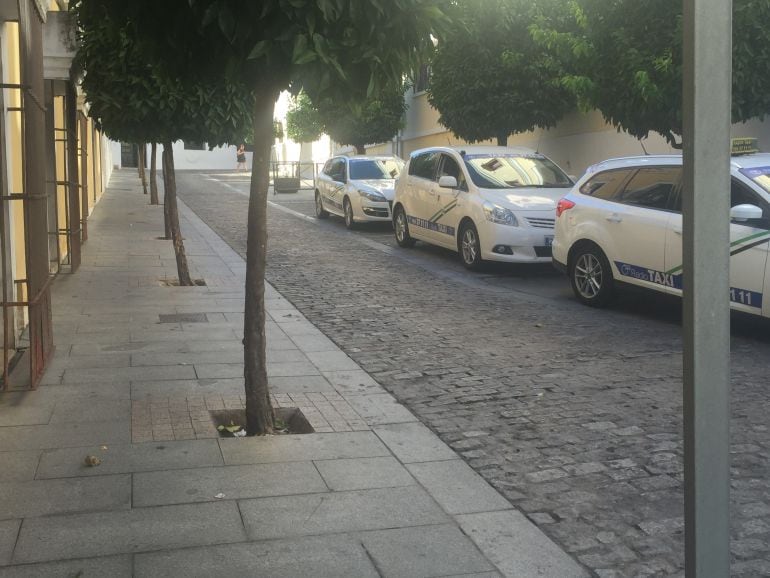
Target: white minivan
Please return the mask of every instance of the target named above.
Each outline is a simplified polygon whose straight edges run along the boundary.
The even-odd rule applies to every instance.
[[[521,147],[469,146],[461,147],[435,147],[418,150],[412,153],[405,169],[397,180],[393,206],[393,217],[396,240],[401,247],[411,247],[418,240],[458,251],[466,268],[477,269],[485,260],[518,263],[550,262],[556,203],[574,183],[552,160],[533,150]]]
[[[607,303],[619,283],[631,284],[674,295],[681,295],[683,276],[681,193],[682,156],[667,155],[611,159],[593,166],[558,204],[553,253],[554,265],[568,274],[575,295],[582,303],[599,306]],[[770,302],[763,300],[764,289],[770,282],[768,251],[770,247],[770,154],[760,153],[732,157],[731,163],[731,187],[724,194],[730,195],[730,298],[732,308],[757,315],[770,316]]]

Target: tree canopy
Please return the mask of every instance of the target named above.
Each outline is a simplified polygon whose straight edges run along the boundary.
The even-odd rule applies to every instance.
[[[194,74],[183,74],[169,67],[164,60],[154,58],[143,38],[142,23],[136,21],[130,13],[114,8],[115,1],[78,0],[73,6],[79,25],[79,47],[76,63],[84,72],[82,86],[90,106],[89,113],[109,137],[128,142],[163,142],[181,139],[206,141],[214,145],[241,141],[251,127],[251,89],[242,82],[224,83]]]
[[[565,63],[565,73],[560,77],[561,84],[573,92],[584,109],[599,109],[606,121],[638,138],[645,138],[650,131],[659,132],[672,146],[681,147],[682,117],[682,4],[666,0],[634,1],[570,0],[558,18],[552,16],[533,21],[532,31],[535,38],[553,57]],[[770,33],[762,23],[770,14],[770,4],[765,0],[733,0],[733,122],[741,122],[755,117],[762,118],[770,111],[770,78],[765,72],[770,64]]]
[[[306,93],[301,92],[293,99],[286,116],[286,125],[287,135],[296,142],[301,143],[316,141],[323,134],[324,130],[318,111],[313,105]]]
[[[325,131],[335,141],[341,144],[354,146],[359,154],[365,153],[365,145],[383,142],[391,139],[403,125],[403,115],[406,109],[404,94],[406,88],[402,81],[393,85],[384,87],[376,94],[367,98],[363,102],[343,103],[329,99],[322,101],[317,108]]]
[[[392,86],[382,87],[376,94],[366,98],[362,101],[342,101],[329,98],[322,100],[317,106],[303,91],[296,99],[287,116],[287,126],[289,137],[298,142],[308,142],[316,139],[323,133],[328,134],[334,141],[344,145],[353,145],[360,154],[365,153],[365,145],[387,141],[393,137],[402,126],[406,104],[404,98],[406,87],[402,81]]]
[[[564,72],[559,61],[535,43],[528,29],[544,3],[527,0],[464,0],[455,4],[451,14],[455,25],[438,37],[438,45],[431,63],[432,74],[428,91],[429,102],[440,112],[439,121],[457,136],[471,142],[496,138],[499,144],[506,144],[509,134],[554,126],[564,115],[575,107],[574,97],[560,81]]]

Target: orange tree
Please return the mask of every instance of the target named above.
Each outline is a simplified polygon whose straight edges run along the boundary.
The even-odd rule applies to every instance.
[[[505,146],[510,134],[555,126],[564,115],[575,108],[575,97],[559,82],[563,73],[561,62],[536,43],[528,29],[544,6],[546,0],[463,0],[452,5],[452,19],[458,23],[438,38],[437,50],[431,62],[432,75],[427,89],[429,102],[440,112],[439,121],[456,136],[470,142],[496,139],[498,145]]]
[[[247,428],[249,435],[272,433],[274,426],[274,416],[269,394],[266,366],[264,293],[267,236],[267,200],[271,149],[274,142],[274,108],[279,92],[291,88],[295,93],[304,88],[313,100],[332,98],[356,101],[377,93],[380,86],[398,83],[432,47],[431,33],[446,22],[445,7],[450,0],[167,0],[162,1],[134,0],[123,6],[140,25],[143,43],[151,52],[151,62],[162,61],[168,69],[208,82],[212,79],[225,85],[244,82],[252,91],[253,145],[254,149],[248,215],[244,335],[244,370]]]
[[[682,3],[668,0],[617,0],[611,3],[604,0],[538,0],[549,8],[533,19],[530,29],[534,37],[547,53],[566,65],[558,81],[577,96],[582,109],[598,109],[608,123],[640,139],[646,138],[650,131],[660,133],[673,148],[681,148],[682,116]],[[743,122],[752,118],[762,118],[770,112],[770,76],[766,73],[770,58],[770,34],[765,23],[770,15],[770,3],[765,0],[733,0],[733,71],[732,122]]]
[[[163,144],[163,172],[165,195],[164,206],[167,236],[171,237],[174,246],[180,285],[192,285],[178,218],[172,142],[179,139],[201,140],[214,144],[238,141],[251,122],[250,91],[243,83],[222,84],[210,78],[197,77],[193,68],[185,75],[166,66],[163,60],[153,58],[150,46],[144,39],[140,21],[124,8],[124,2],[115,0],[79,0],[71,5],[77,19],[79,43],[76,64],[84,73],[82,85],[90,106],[89,113],[109,137],[119,141]],[[144,153],[140,162],[144,168]]]
[[[287,115],[287,132],[292,139],[299,142],[305,142],[317,139],[323,133],[327,133],[336,143],[355,146],[357,154],[365,154],[365,144],[380,143],[391,139],[402,126],[406,103],[404,97],[406,86],[402,81],[393,86],[384,86],[375,94],[367,96],[363,101],[342,101],[335,98],[328,98],[316,104],[303,92],[297,96]]]

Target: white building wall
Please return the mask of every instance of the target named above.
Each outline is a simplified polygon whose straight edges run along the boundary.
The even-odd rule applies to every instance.
[[[236,170],[236,157],[237,145],[216,147],[212,150],[194,150],[185,148],[184,142],[180,140],[173,143],[175,166],[177,170]],[[276,140],[272,156],[274,161],[283,162],[323,163],[332,155],[333,149],[332,143],[327,135],[323,135],[320,139],[312,143],[297,143],[287,138]],[[283,92],[276,103],[274,119],[280,121],[285,131],[286,123],[286,115],[290,100],[289,92]],[[113,168],[121,168],[121,148],[118,142],[110,141],[110,148]],[[251,168],[253,154],[247,151],[247,167]],[[147,156],[149,164],[149,146]],[[160,157],[157,164],[160,168]]]

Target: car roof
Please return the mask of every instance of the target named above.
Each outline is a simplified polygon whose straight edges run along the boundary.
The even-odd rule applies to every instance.
[[[612,158],[599,162],[587,168],[586,173],[594,173],[602,170],[650,165],[670,165],[674,166],[683,164],[681,155],[647,155],[645,156],[636,156]]]
[[[770,153],[754,153],[750,154],[733,156],[731,160],[732,165],[738,168],[748,168],[764,166],[770,166]]]
[[[345,157],[345,155],[338,155],[346,158],[350,161],[353,160],[371,160],[376,159],[380,160],[387,159],[394,159],[401,160],[400,158],[394,155],[357,155],[349,156]]]
[[[650,165],[661,166],[677,166],[682,164],[682,155],[648,155],[644,156],[639,156],[612,158],[595,164],[589,167],[586,171],[587,174],[594,173],[603,170]],[[731,157],[731,165],[736,168],[745,168],[763,166],[770,166],[770,153],[751,153],[743,155],[736,155]]]
[[[528,154],[526,155],[536,154],[535,150],[525,147],[515,146],[517,147],[509,147],[486,145],[464,145],[460,146],[443,146],[427,147],[413,151],[410,156],[426,152],[454,152],[460,154],[462,153],[475,155],[478,154],[499,155],[504,154]]]

